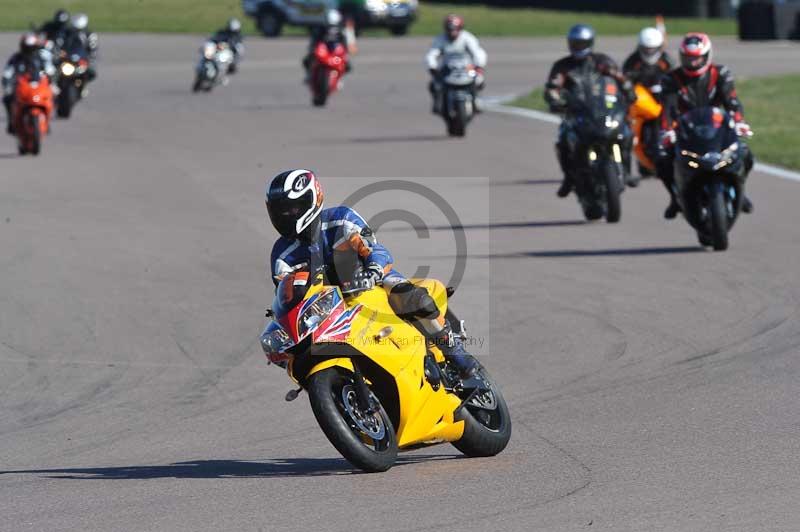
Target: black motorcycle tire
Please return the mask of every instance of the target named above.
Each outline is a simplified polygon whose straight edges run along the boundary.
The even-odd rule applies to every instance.
[[[710,234],[714,251],[725,251],[728,247],[728,219],[724,196],[722,187],[714,186],[709,201],[709,211],[711,235]]]
[[[58,99],[57,112],[58,117],[67,119],[71,116],[71,112],[78,99],[78,90],[74,83],[70,82],[66,86],[62,88],[62,91]]]
[[[41,148],[41,135],[40,120],[42,120],[42,117],[37,115],[30,114],[25,118],[30,122],[30,126],[32,129],[32,140],[30,153],[35,156],[39,155]]]
[[[605,167],[606,209],[605,219],[609,223],[616,223],[620,221],[622,212],[621,201],[621,196],[620,177],[618,172],[619,166],[613,162],[608,162]]]
[[[312,90],[312,104],[317,107],[325,106],[328,97],[329,83],[329,76],[332,74],[326,69],[319,68],[313,82],[314,84]]]
[[[463,100],[459,100],[456,105],[456,112],[454,117],[447,117],[448,135],[455,137],[464,137],[466,133],[467,113],[466,108],[466,104]]]
[[[476,418],[477,413],[472,412],[469,405],[465,405],[457,414],[456,419],[464,421],[464,432],[461,439],[451,444],[457,449],[468,457],[484,457],[495,456],[505,449],[511,437],[512,426],[510,414],[506,403],[499,389],[484,368],[479,371],[484,379],[488,383],[497,403],[496,411],[499,416],[500,426],[495,430],[490,429]]]
[[[392,467],[396,461],[398,450],[397,440],[393,425],[382,405],[378,413],[385,427],[386,448],[380,451],[368,447],[359,437],[346,420],[342,411],[343,406],[340,398],[342,387],[353,379],[350,374],[340,368],[328,368],[314,374],[308,379],[307,388],[312,410],[318,423],[328,439],[344,458],[353,465],[366,472],[383,472]]]

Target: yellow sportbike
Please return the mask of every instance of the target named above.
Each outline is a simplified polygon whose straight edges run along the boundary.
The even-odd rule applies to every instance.
[[[390,306],[386,292],[382,287],[344,294],[339,287],[324,285],[323,274],[297,271],[281,279],[269,315],[273,318],[261,335],[262,347],[269,360],[286,368],[288,375],[301,387],[288,392],[286,399],[293,400],[301,390],[307,390],[314,415],[330,442],[353,465],[367,472],[387,471],[396,461],[398,450],[449,441],[466,456],[493,456],[505,449],[511,434],[510,415],[502,394],[482,366],[473,377],[461,380],[456,369],[450,367],[439,348],[426,339],[412,324],[398,317]],[[440,282],[431,280],[411,280],[427,289],[444,316],[450,292]]]

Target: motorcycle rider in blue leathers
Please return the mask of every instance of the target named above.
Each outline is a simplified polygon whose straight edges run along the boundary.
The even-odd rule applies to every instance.
[[[346,205],[323,209],[323,194],[318,178],[305,168],[281,172],[271,182],[267,190],[266,203],[271,222],[281,236],[274,244],[271,255],[271,269],[273,281],[277,284],[283,277],[298,269],[300,265],[312,263],[314,258],[321,256],[329,282],[340,285],[349,281],[345,278],[353,277],[349,287],[357,289],[369,289],[381,282],[388,295],[391,308],[401,317],[415,323],[426,337],[440,347],[445,357],[458,371],[462,378],[469,378],[480,365],[465,349],[461,337],[453,333],[450,323],[440,312],[434,300],[426,290],[413,284],[393,267],[392,254],[377,241],[373,232],[363,218]],[[349,265],[349,271],[337,272],[337,266],[343,270],[343,264]],[[352,272],[353,264],[357,264],[355,276]]]

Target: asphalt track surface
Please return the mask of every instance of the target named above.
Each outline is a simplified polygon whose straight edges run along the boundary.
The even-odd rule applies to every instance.
[[[241,74],[213,94],[189,94],[197,37],[104,36],[100,77],[68,123],[56,122],[39,159],[17,158],[11,137],[0,142],[0,530],[319,530],[790,531],[800,522],[800,368],[798,183],[755,173],[748,186],[757,211],[736,224],[728,253],[702,251],[685,221],[660,219],[667,197],[652,180],[625,194],[621,224],[583,224],[575,199],[557,200],[552,125],[487,112],[476,119],[464,140],[447,140],[442,123],[430,114],[421,59],[427,40],[364,40],[351,77],[325,110],[313,109],[300,79],[301,40],[251,40]],[[291,384],[282,372],[266,365],[256,341],[272,291],[265,274],[266,256],[275,234],[268,226],[261,199],[265,180],[281,168],[310,166],[325,178],[329,203],[341,201],[358,184],[385,178],[415,178],[442,193],[459,210],[468,240],[468,270],[453,303],[489,343],[477,350],[505,391],[515,426],[508,450],[492,459],[464,459],[448,444],[406,453],[391,471],[377,475],[357,474],[340,458],[316,425],[304,394],[292,404],[282,401]],[[505,95],[541,82],[551,61],[561,53],[561,40],[486,40],[491,62],[488,95]],[[424,263],[445,272],[455,259],[446,228],[423,241],[406,225],[396,222],[380,234],[406,272]],[[796,45],[717,43],[718,57],[746,76],[800,69]],[[437,229],[442,221],[422,198],[399,194],[378,196],[359,210],[406,209]],[[611,39],[600,44],[620,57],[628,43]],[[0,49],[11,50],[15,37],[5,34]]]

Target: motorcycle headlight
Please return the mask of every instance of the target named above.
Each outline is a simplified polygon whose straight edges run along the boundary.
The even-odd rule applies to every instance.
[[[611,129],[615,129],[619,127],[620,123],[619,121],[610,116],[606,116],[605,119],[605,127]]]
[[[74,74],[75,70],[75,66],[71,63],[64,62],[61,66],[61,70],[62,74],[66,76],[70,76]]]
[[[739,145],[738,141],[733,143],[721,153],[721,160],[715,166],[715,170],[727,165],[732,164],[736,155],[738,154]]]
[[[341,300],[336,289],[330,289],[321,294],[317,298],[302,314],[299,318],[298,332],[301,339],[318,328],[321,323],[328,317]]]
[[[285,352],[294,345],[288,333],[281,328],[276,322],[271,322],[264,330],[260,338],[262,349],[270,362],[277,363],[288,360],[288,356]]]

